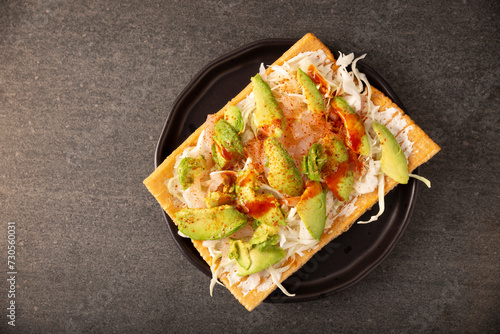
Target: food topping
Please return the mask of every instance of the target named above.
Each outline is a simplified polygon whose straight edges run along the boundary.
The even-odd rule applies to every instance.
[[[213,275],[226,275],[230,285],[238,283],[244,295],[254,289],[266,289],[273,283],[282,288],[278,281],[280,276],[293,262],[295,258],[316,247],[336,216],[350,215],[354,209],[357,196],[378,189],[383,198],[383,173],[401,183],[407,182],[408,174],[405,152],[411,151],[411,143],[404,135],[405,122],[389,111],[379,112],[371,100],[366,77],[356,69],[356,61],[353,56],[340,54],[336,64],[331,63],[322,51],[302,53],[279,66],[275,65],[251,78],[252,92],[235,106],[225,107],[222,119],[208,116],[205,128],[196,146],[183,152],[172,179],[168,183],[170,192],[188,206],[177,213],[175,219],[181,233],[195,240],[203,240],[213,259],[212,268]]]

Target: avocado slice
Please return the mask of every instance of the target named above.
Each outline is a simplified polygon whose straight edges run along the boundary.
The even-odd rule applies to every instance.
[[[268,181],[271,186],[281,192],[289,196],[301,196],[304,186],[301,174],[295,163],[286,150],[281,144],[277,138],[269,137],[264,142],[264,148],[265,154],[268,160],[269,168]]]
[[[229,123],[222,119],[216,123],[214,137],[213,136],[214,143],[212,146],[212,156],[219,169],[224,169],[229,167],[239,160],[243,159],[245,156],[243,146],[237,132]]]
[[[327,156],[327,161],[323,168],[323,171],[325,175],[325,183],[339,201],[344,201],[348,199],[353,189],[354,181],[354,172],[352,171],[349,159],[349,154],[346,147],[343,142],[333,137],[324,137],[323,142]]]
[[[279,231],[279,226],[277,225],[270,225],[263,223],[261,223],[257,228],[249,242],[252,245],[262,244],[263,243],[270,238],[274,236],[276,236]],[[284,224],[284,220],[283,218],[283,222]]]
[[[373,127],[380,140],[382,152],[381,169],[384,173],[395,181],[402,184],[407,184],[409,179],[408,166],[406,158],[400,146],[392,133],[383,125],[373,121]]]
[[[237,200],[239,204],[247,209],[249,215],[253,217],[260,225],[254,235],[254,238],[259,238],[259,243],[266,239],[268,235],[276,234],[279,230],[279,225],[285,225],[285,219],[278,200],[271,193],[266,193],[256,194],[258,172],[248,170],[240,172],[236,183]]]
[[[370,155],[370,142],[362,121],[359,115],[349,105],[342,97],[337,96],[333,99],[331,104],[333,109],[337,111],[343,122],[346,130],[347,144],[353,151],[359,154],[366,155]]]
[[[353,189],[354,183],[354,172],[350,168],[350,164],[346,162],[341,164],[337,170],[333,173],[326,176],[325,181],[328,187],[339,201],[344,201],[348,200],[351,193]]]
[[[204,156],[197,157],[199,158],[186,157],[182,159],[178,167],[177,172],[179,176],[179,181],[181,185],[183,190],[185,190],[190,187],[193,183],[195,178],[207,168],[206,163]]]
[[[260,194],[256,194],[255,197],[250,200],[245,201],[244,205],[248,210],[250,215],[260,223],[268,225],[273,226],[285,225],[285,220],[278,201],[272,194],[268,193],[264,193]]]
[[[238,204],[244,207],[247,202],[252,202],[256,200],[256,191],[258,188],[257,184],[259,175],[257,171],[248,169],[238,172],[235,187],[237,198]],[[248,212],[250,210],[247,208]]]
[[[247,222],[246,216],[230,205],[224,205],[206,209],[199,209],[185,208],[181,210],[174,215],[178,228],[182,233],[194,240],[215,240],[223,238],[232,234],[245,225]]]
[[[240,266],[238,273],[239,276],[245,276],[253,274],[261,271],[272,265],[277,263],[283,259],[285,255],[285,251],[277,245],[272,245],[262,250],[255,246],[249,250],[250,266],[246,270],[244,267]]]
[[[279,203],[275,196],[269,193],[256,193],[258,173],[254,170],[245,170],[238,173],[236,185],[237,200],[239,204],[247,210],[249,215],[256,220],[256,229],[249,243],[252,245],[262,244],[279,232],[279,226],[286,224],[284,215],[282,211]]]
[[[320,113],[324,114],[325,110],[323,98],[321,94],[313,80],[303,71],[299,67],[297,70],[297,77],[304,90],[304,94],[305,94],[308,105],[309,110],[310,110],[314,113]]]
[[[235,193],[228,193],[220,191],[209,191],[204,199],[206,206],[210,208],[222,205],[231,203],[232,202],[236,199],[236,197]]]
[[[321,170],[323,166],[326,162],[327,158],[324,147],[318,143],[314,143],[311,147],[308,154],[303,157],[302,164],[302,172],[307,175],[309,179],[315,181],[319,181],[321,174]]]
[[[257,185],[259,174],[255,169],[245,169],[237,172],[237,179],[235,185],[238,192],[238,188],[244,188],[246,187],[255,190],[259,187]]]
[[[273,234],[275,235],[270,236],[262,242],[258,243],[255,243],[255,244],[261,251],[273,245],[276,245],[279,240],[279,235],[277,234]],[[250,244],[252,243],[250,242],[249,242]]]
[[[238,274],[240,276],[244,276],[259,272],[280,261],[285,256],[285,251],[276,245],[278,239],[278,235],[274,235],[273,237],[268,238],[262,243],[255,245],[238,240],[231,240],[229,255],[229,259],[235,259],[239,267]]]
[[[256,110],[254,114],[257,127],[269,136],[280,138],[282,135],[285,128],[285,117],[268,84],[263,80],[259,74],[258,74],[250,79],[253,84],[253,89],[256,106]]]
[[[235,106],[230,106],[224,113],[224,120],[230,124],[235,130],[238,134],[242,133],[244,129],[244,123],[243,118],[241,112],[239,108]]]
[[[249,269],[251,264],[251,260],[249,252],[249,245],[244,243],[242,240],[231,240],[229,256],[230,259],[236,259],[237,262],[239,266],[243,269],[247,270]]]
[[[323,138],[323,142],[325,153],[327,156],[327,161],[323,169],[332,171],[337,169],[340,164],[344,162],[349,161],[349,154],[346,147],[343,142],[334,136],[328,136]]]
[[[326,219],[326,195],[320,183],[319,182],[309,181],[307,185],[306,189],[302,195],[296,207],[297,211],[310,235],[315,239],[319,240],[324,230]]]

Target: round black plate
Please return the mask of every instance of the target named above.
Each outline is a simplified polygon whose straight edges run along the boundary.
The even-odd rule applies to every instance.
[[[290,292],[296,297],[286,297],[278,289],[267,298],[266,302],[295,302],[316,299],[342,290],[356,283],[377,266],[391,251],[407,226],[416,197],[417,183],[411,178],[407,185],[400,185],[385,197],[386,207],[384,214],[375,222],[364,225],[354,224],[348,231],[332,241],[320,251],[296,273],[283,282],[283,286]],[[176,99],[163,128],[157,147],[155,157],[155,167],[159,164],[205,121],[207,115],[218,111],[250,82],[250,78],[257,73],[261,63],[268,65],[272,63],[294,44],[295,40],[281,39],[269,39],[251,43],[217,59],[200,71]],[[182,252],[190,262],[210,278],[211,274],[209,267],[196,250],[189,239],[180,237],[177,233],[177,228],[168,215],[164,212],[172,237]],[[365,73],[371,84],[386,94],[404,110],[403,105],[389,85],[373,70],[362,62],[358,62],[358,68]],[[359,220],[367,220],[379,211],[376,204],[373,209],[364,214]]]

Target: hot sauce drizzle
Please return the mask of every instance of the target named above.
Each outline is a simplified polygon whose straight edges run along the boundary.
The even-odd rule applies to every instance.
[[[346,114],[339,109],[331,107],[331,110],[333,110],[339,115],[343,122],[345,126],[347,143],[346,143],[349,147],[355,151],[359,150],[362,144],[362,138],[365,134],[365,130],[360,118],[357,113],[350,113]]]
[[[330,86],[324,77],[321,75],[313,64],[312,64],[308,67],[308,71],[307,73],[310,78],[319,86],[318,90],[319,90],[321,94],[327,97],[332,97],[330,93]]]
[[[254,201],[248,202],[244,204],[248,211],[248,214],[252,216],[253,218],[257,219],[263,216],[268,212],[275,207],[276,207],[277,200],[273,200],[269,197],[264,198],[266,199],[258,199]]]

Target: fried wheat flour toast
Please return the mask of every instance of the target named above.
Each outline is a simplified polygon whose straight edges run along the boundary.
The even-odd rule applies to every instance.
[[[165,159],[149,177],[144,180],[144,184],[175,223],[174,214],[185,206],[168,191],[166,184],[173,175],[176,159],[186,148],[196,145],[197,140],[205,127],[204,123],[183,143]],[[336,217],[328,230],[323,233],[319,242],[319,247],[304,252],[303,256],[296,255],[294,259],[288,261],[290,266],[281,276],[280,282],[283,281],[306,263],[320,249],[343,232],[347,231],[354,222],[377,202],[379,197],[376,188],[373,192],[361,195],[355,198],[354,209],[349,215]],[[395,108],[398,114],[404,118],[408,127],[406,133],[413,146],[412,153],[407,157],[409,173],[427,161],[440,150],[439,146],[432,141],[400,108],[381,92],[372,86],[371,100],[380,109],[376,112],[383,112],[389,108]],[[286,61],[303,52],[323,50],[329,59],[333,61],[332,68],[336,69],[333,53],[312,34],[307,34],[282,55],[274,64],[281,65]],[[276,288],[275,284],[265,291],[252,290],[245,295],[236,284],[230,285],[226,273],[218,277],[242,305],[250,311],[257,306]],[[221,118],[228,107],[236,105],[252,92],[252,85],[251,83],[230,101],[216,114],[216,118]],[[202,245],[202,241],[193,240],[193,244],[207,263],[212,266],[212,258],[208,249]],[[386,175],[384,192],[387,193],[398,184]]]

